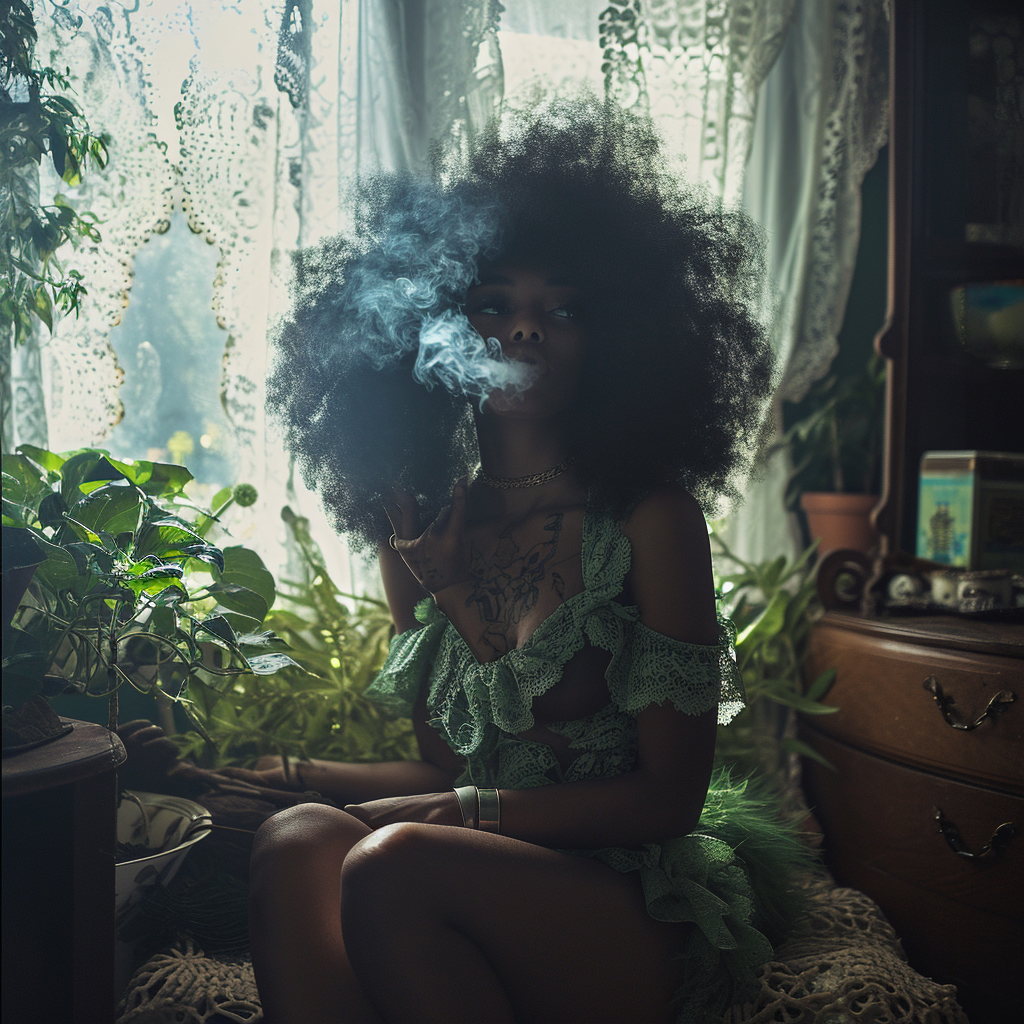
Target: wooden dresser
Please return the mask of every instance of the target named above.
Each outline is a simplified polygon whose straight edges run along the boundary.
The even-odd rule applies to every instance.
[[[973,1023],[1019,1019],[1011,1015],[1024,1004],[1024,698],[1024,626],[976,622],[952,617],[868,618],[832,610],[814,627],[806,673],[808,681],[831,667],[838,671],[825,702],[841,709],[834,714],[805,719],[802,736],[835,770],[805,758],[803,788],[825,834],[826,859],[839,882],[865,892],[878,902],[901,938],[912,965],[924,975],[956,984]]]

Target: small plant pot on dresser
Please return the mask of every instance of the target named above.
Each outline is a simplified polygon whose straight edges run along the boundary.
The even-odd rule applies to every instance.
[[[806,492],[800,495],[800,505],[806,515],[811,539],[819,541],[818,552],[822,556],[836,550],[850,549],[869,554],[877,547],[878,535],[870,519],[870,514],[879,501],[878,495],[834,493],[825,492]]]
[[[957,985],[960,999],[972,1020],[1012,1020],[1024,971],[1024,710],[1024,626],[941,616],[875,619],[830,610],[812,631],[805,678],[809,680],[834,667],[836,679],[824,701],[841,709],[802,728],[802,738],[834,767],[804,760],[805,797],[824,830],[826,857],[839,883],[867,892],[882,908],[902,941],[913,967],[925,975]]]

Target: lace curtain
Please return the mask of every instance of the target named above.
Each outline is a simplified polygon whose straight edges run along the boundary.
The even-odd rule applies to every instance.
[[[849,4],[835,0],[581,0],[506,0],[446,0],[407,4],[389,0],[275,0],[229,5],[171,0],[37,2],[40,61],[69,67],[78,99],[94,127],[111,133],[110,167],[89,177],[74,199],[98,215],[103,242],[77,251],[68,262],[83,272],[89,293],[80,314],[13,356],[14,439],[65,448],[104,443],[122,416],[121,400],[145,404],[161,381],[188,368],[161,365],[143,339],[122,371],[111,340],[132,294],[134,262],[148,239],[155,253],[167,228],[182,221],[211,247],[207,294],[172,300],[158,315],[191,331],[207,313],[218,325],[193,344],[221,354],[220,400],[231,441],[233,479],[252,481],[266,498],[264,518],[247,520],[272,570],[288,561],[278,510],[287,500],[318,522],[322,543],[330,536],[312,498],[293,478],[262,413],[267,321],[285,302],[288,250],[346,227],[345,187],[351,175],[376,169],[423,167],[434,139],[455,147],[507,97],[584,81],[653,114],[685,172],[730,202],[741,202],[769,229],[773,271],[783,299],[775,332],[787,397],[796,397],[831,361],[856,251],[860,180],[882,140],[885,118],[886,21],[880,0]],[[781,522],[777,497],[758,484],[736,520],[753,522]],[[168,259],[181,273],[200,262],[188,253]],[[42,195],[56,191],[58,182],[42,179]],[[763,538],[773,551],[786,538]]]
[[[181,219],[216,252],[216,265],[202,297],[187,289],[156,315],[206,335],[192,344],[221,350],[220,401],[231,438],[230,479],[253,482],[265,499],[238,538],[259,534],[260,551],[273,570],[287,565],[287,547],[278,512],[286,501],[314,519],[343,586],[350,568],[328,531],[318,505],[290,475],[286,458],[263,413],[264,379],[268,365],[267,324],[286,301],[288,251],[346,227],[344,195],[351,177],[379,168],[423,167],[431,138],[457,138],[489,115],[502,93],[496,37],[497,0],[431,0],[415,5],[356,0],[313,5],[309,0],[272,0],[234,5],[183,0],[142,0],[136,4],[71,0],[62,6],[36,0],[39,61],[69,68],[77,99],[94,129],[110,133],[112,158],[106,170],[92,173],[70,198],[99,217],[102,243],[77,250],[67,262],[83,273],[88,291],[80,312],[14,355],[11,377],[18,395],[10,437],[62,449],[106,443],[123,416],[122,399],[152,404],[169,375],[189,375],[189,365],[167,365],[145,338],[132,348],[128,388],[112,342],[132,295],[133,267],[143,245]],[[161,271],[178,271],[195,253],[180,249],[165,255]],[[42,195],[58,191],[59,182],[43,178]],[[211,336],[203,318],[214,318],[220,332]],[[414,74],[416,50],[429,55]]]
[[[779,431],[782,400],[799,401],[813,382],[825,375],[838,350],[837,337],[843,323],[860,237],[862,181],[887,139],[889,115],[888,85],[889,15],[888,0],[867,0],[854,4],[838,0],[799,1],[778,57],[759,89],[757,112],[742,193],[742,206],[766,229],[769,261],[778,300],[772,332],[781,377],[770,425]],[[782,452],[746,488],[746,502],[727,519],[726,535],[734,552],[753,560],[796,553],[801,545],[793,518],[782,513],[790,462]]]
[[[728,204],[741,206],[765,228],[775,295],[772,341],[777,354],[780,384],[767,429],[778,429],[782,399],[799,400],[814,381],[825,375],[836,353],[859,242],[861,184],[887,137],[889,8],[885,0],[700,0],[621,0],[549,4],[541,0],[508,0],[499,35],[506,64],[506,81],[520,92],[597,80],[598,62],[593,43],[601,43],[604,88],[622,104],[649,113],[657,123],[682,174],[699,181]],[[797,551],[799,538],[782,500],[790,466],[782,454],[745,486],[746,502],[730,514],[723,528],[738,555],[757,560]],[[590,61],[566,50],[565,39],[579,47],[581,39],[590,40]],[[551,37],[561,45],[555,52],[536,42]]]

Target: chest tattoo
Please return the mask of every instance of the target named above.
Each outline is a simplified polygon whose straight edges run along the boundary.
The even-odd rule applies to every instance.
[[[498,545],[490,559],[474,544],[470,558],[470,576],[473,588],[466,602],[467,606],[476,606],[483,628],[480,641],[501,656],[510,649],[509,637],[515,636],[517,625],[536,607],[544,591],[554,590],[561,600],[565,587],[564,580],[553,568],[564,516],[560,513],[549,516],[542,527],[547,536],[524,551],[512,536],[511,527],[500,535]]]

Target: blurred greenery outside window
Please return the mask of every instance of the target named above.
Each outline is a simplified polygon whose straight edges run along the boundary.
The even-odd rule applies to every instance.
[[[130,304],[109,337],[125,376],[120,391],[125,414],[104,443],[113,451],[139,458],[187,465],[196,482],[188,489],[197,500],[237,481],[231,426],[222,407],[219,392],[225,336],[217,324],[211,305],[218,250],[190,231],[182,214],[175,214],[167,233],[151,235],[136,256]]]

